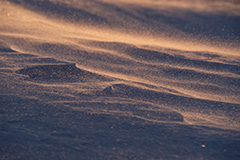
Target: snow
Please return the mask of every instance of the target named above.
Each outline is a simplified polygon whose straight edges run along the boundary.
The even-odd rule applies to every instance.
[[[240,41],[240,6],[238,1],[172,0],[114,0],[96,0],[90,1],[78,0],[1,0],[0,5],[0,110],[0,159],[6,160],[23,159],[121,159],[240,159],[240,154]]]

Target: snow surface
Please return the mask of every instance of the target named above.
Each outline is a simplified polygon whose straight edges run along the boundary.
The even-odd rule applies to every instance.
[[[179,0],[65,0],[0,0],[0,142],[0,160],[24,159],[43,160],[64,159],[68,160],[91,159],[206,159],[240,159],[240,28],[240,1]]]

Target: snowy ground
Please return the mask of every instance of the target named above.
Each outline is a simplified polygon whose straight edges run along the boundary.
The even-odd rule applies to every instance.
[[[6,160],[21,159],[45,160],[60,159],[74,160],[83,159],[185,159],[240,159],[240,28],[240,1],[172,0],[101,0],[86,1],[82,0],[0,0],[0,141],[0,159]]]

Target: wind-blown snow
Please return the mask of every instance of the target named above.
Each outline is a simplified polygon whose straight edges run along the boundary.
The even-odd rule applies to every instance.
[[[1,0],[0,5],[0,105],[0,140],[0,159],[239,159],[240,155],[240,44],[240,5],[238,1],[170,0],[94,0],[90,1],[78,0]]]

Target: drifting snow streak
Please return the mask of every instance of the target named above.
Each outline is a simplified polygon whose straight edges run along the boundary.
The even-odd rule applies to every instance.
[[[19,70],[17,73],[29,75],[30,78],[35,80],[46,81],[50,81],[59,82],[57,81],[63,82],[67,82],[90,81],[99,81],[97,80],[104,81],[108,81],[108,79],[102,76],[78,69],[75,65],[76,64],[66,64],[62,65],[45,65],[29,68]]]
[[[198,138],[201,134],[195,128],[199,127],[205,132],[221,133],[226,132],[231,137],[235,135],[239,136],[240,126],[240,42],[240,20],[240,8],[238,3],[219,1],[212,2],[183,0],[179,1],[150,1],[134,0],[129,2],[122,0],[113,1],[107,0],[92,1],[30,0],[9,0],[0,2],[0,50],[1,102],[3,123],[10,124],[17,129],[18,123],[33,128],[27,121],[34,121],[40,129],[35,134],[41,137],[42,132],[41,127],[46,127],[50,123],[70,130],[68,134],[61,129],[48,127],[53,130],[52,136],[61,138],[63,144],[73,137],[77,139],[80,130],[85,138],[90,133],[96,137],[97,132],[111,132],[105,128],[117,126],[113,133],[119,136],[119,141],[124,141],[126,134],[134,139],[133,146],[128,146],[129,152],[123,149],[126,143],[119,144],[118,151],[109,151],[109,148],[101,149],[105,142],[97,138],[95,144],[88,139],[76,143],[86,148],[86,152],[78,152],[86,159],[94,159],[98,156],[108,159],[112,157],[123,159],[143,159],[156,158],[173,159],[170,155],[175,154],[173,145],[180,147],[185,141],[178,144],[167,142],[169,146],[166,150],[161,152],[157,149],[151,154],[143,147],[135,152],[143,155],[132,155],[138,142],[134,138],[141,136],[134,134],[140,131],[146,138],[150,146],[154,147],[156,138],[161,143],[166,143],[166,135],[171,135],[174,142],[195,132]],[[211,153],[201,156],[188,153],[199,149],[192,147],[196,144],[190,143],[188,149],[183,152],[186,157],[180,154],[182,159],[212,158]],[[15,141],[10,146],[4,145],[1,151],[4,159],[15,159],[11,155]],[[48,158],[56,159],[71,156],[65,159],[77,159],[79,154],[66,155],[67,151],[61,151],[64,155],[53,155]],[[240,155],[238,151],[227,154],[223,148],[218,155],[231,159],[230,155],[235,158]],[[151,133],[159,133],[148,126],[152,126],[166,133],[165,137],[157,134],[152,137]],[[190,133],[180,133],[181,137],[175,135],[180,129],[186,130]],[[145,129],[134,128],[133,125],[143,125]],[[27,159],[33,155],[23,153],[23,157]],[[233,148],[239,148],[239,144],[232,143]],[[92,149],[95,153],[92,156],[88,155]],[[30,134],[31,131],[23,131],[23,134]],[[226,141],[240,139],[226,138]],[[16,156],[23,152],[18,149]],[[46,159],[47,155],[42,155],[42,159]],[[223,138],[220,136],[212,141]],[[145,130],[150,130],[150,135]],[[78,122],[79,128],[75,128]],[[30,118],[24,115],[29,114]]]

